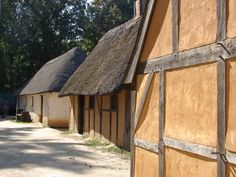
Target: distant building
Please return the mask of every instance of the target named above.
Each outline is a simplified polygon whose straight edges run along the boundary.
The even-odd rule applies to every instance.
[[[141,18],[135,18],[109,31],[101,38],[96,46],[84,62],[72,76],[65,85],[60,93],[63,96],[71,96],[71,111],[70,130],[84,134],[88,134],[93,137],[100,137],[114,143],[115,144],[129,149],[130,145],[130,132],[131,116],[130,107],[131,87],[130,83],[125,82],[126,76],[134,49],[140,24]]]
[[[71,106],[69,97],[58,98],[58,93],[64,85],[68,79],[74,72],[83,62],[86,56],[79,48],[74,48],[66,53],[46,63],[23,88],[18,91],[18,100],[17,109],[23,109],[23,111],[30,113],[31,118],[33,122],[41,122],[44,126],[55,127],[68,127],[69,123],[70,113],[70,108]]]
[[[12,115],[15,115],[16,98],[13,93],[0,93],[0,118],[5,118]]]

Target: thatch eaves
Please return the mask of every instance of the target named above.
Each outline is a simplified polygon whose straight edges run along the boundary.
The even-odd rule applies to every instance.
[[[34,76],[25,87],[21,90],[20,95],[25,95],[42,93],[47,92],[59,92],[69,78],[74,72],[83,62],[85,60],[86,56],[79,48],[75,47],[64,54],[46,63]]]
[[[115,92],[119,89],[122,84],[126,74],[131,59],[133,54],[138,33],[140,25],[140,18],[136,18],[138,19],[133,19],[107,32],[99,41],[97,45],[94,49],[86,59],[84,63],[81,65],[67,82],[61,91],[59,96],[76,95],[100,95],[111,94]]]

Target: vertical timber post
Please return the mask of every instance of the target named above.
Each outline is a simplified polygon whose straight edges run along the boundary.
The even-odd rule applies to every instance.
[[[225,142],[226,122],[225,118],[226,104],[226,84],[225,63],[223,60],[219,59],[217,62],[217,138],[218,142],[217,149],[218,153],[217,158],[217,177],[225,177],[226,172],[225,165]]]
[[[131,149],[130,146],[130,136],[131,132],[130,134],[131,120],[131,108],[130,110],[131,106],[131,90],[129,89],[124,90],[126,91],[125,104],[125,147],[130,150]]]
[[[226,14],[226,0],[217,0],[217,41],[221,41],[225,39],[226,39],[226,20],[227,22],[226,17],[227,19]]]
[[[160,94],[159,103],[159,144],[158,142],[159,146],[159,177],[164,177],[164,145],[163,141],[164,127],[164,99],[165,81],[165,73],[164,71],[160,71],[159,76],[159,96]]]
[[[179,26],[178,28],[179,22],[179,0],[172,0],[172,47],[173,53],[177,53],[178,51],[179,35]]]
[[[225,70],[226,70],[225,66],[225,62],[222,58],[217,61],[217,143],[218,141],[217,148],[218,153],[217,158],[217,177],[224,177],[226,176],[226,172],[225,161],[224,162],[225,156],[225,142],[226,122],[225,118],[226,104],[226,77]],[[218,42],[226,39],[226,0],[217,0],[217,40]]]
[[[130,144],[131,160],[131,168],[130,172],[131,172],[130,176],[133,177],[134,177],[135,173],[135,155],[134,138],[135,131],[134,129],[135,123],[134,119],[135,119],[136,101],[136,93],[135,86],[137,86],[133,83],[131,87],[131,122],[130,139]]]

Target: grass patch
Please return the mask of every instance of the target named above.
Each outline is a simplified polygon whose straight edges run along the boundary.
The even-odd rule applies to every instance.
[[[64,131],[60,134],[67,135],[69,135],[74,134],[74,132],[72,131],[67,130],[69,131]]]
[[[90,138],[86,140],[86,142],[89,146],[96,147],[105,147],[109,145],[108,143],[102,141],[98,138]]]
[[[124,155],[131,157],[131,153],[123,148],[113,145],[113,146],[107,148],[107,151],[110,152],[116,153]]]
[[[96,138],[92,138],[87,135],[84,135],[83,138],[84,138],[87,145],[96,149],[98,149],[102,151],[103,152],[108,152],[118,154],[124,155],[126,157],[130,157],[131,155],[131,153],[123,148],[121,147],[119,147],[113,144],[103,141],[99,138],[95,137]]]

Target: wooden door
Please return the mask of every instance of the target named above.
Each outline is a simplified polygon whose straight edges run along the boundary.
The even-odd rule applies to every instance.
[[[42,123],[43,117],[43,103],[44,105],[43,100],[43,95],[40,95],[41,103],[40,107],[41,105],[40,110],[40,121],[39,119],[40,123]]]

